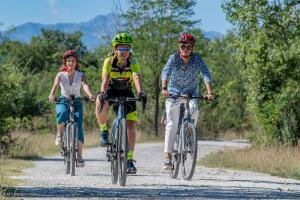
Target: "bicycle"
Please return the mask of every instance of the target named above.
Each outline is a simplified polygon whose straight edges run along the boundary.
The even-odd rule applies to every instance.
[[[189,104],[190,100],[195,99],[199,99],[207,100],[207,98],[202,96],[196,97],[191,97],[187,95],[178,95],[174,96],[170,96],[166,98],[179,99],[183,100],[180,105],[180,109],[178,127],[176,135],[176,138],[174,146],[174,150],[172,154],[172,166],[170,172],[170,178],[177,178],[179,170],[180,164],[181,162],[182,175],[185,180],[190,180],[194,173],[196,163],[197,155],[197,134],[195,128],[194,121],[192,118]]]
[[[119,180],[120,186],[125,186],[126,182],[127,174],[127,163],[128,145],[127,128],[125,110],[124,103],[132,101],[142,101],[138,98],[128,97],[115,97],[113,98],[108,98],[105,100],[112,102],[117,103],[118,107],[111,131],[108,141],[109,141],[107,149],[107,153],[106,155],[108,159],[111,163],[111,179],[113,184],[117,184]],[[101,103],[100,112],[102,111],[104,103]],[[145,109],[144,103],[142,107],[142,113]]]
[[[71,176],[75,176],[75,168],[77,159],[76,156],[77,147],[78,135],[78,125],[76,121],[75,120],[75,113],[74,104],[80,101],[90,101],[88,97],[76,98],[75,99],[75,95],[70,95],[70,97],[68,98],[58,98],[56,99],[56,103],[67,103],[62,100],[66,100],[68,104],[68,109],[69,117],[67,122],[64,127],[64,131],[61,148],[61,153],[64,158],[65,172],[66,174],[70,174],[71,172]]]

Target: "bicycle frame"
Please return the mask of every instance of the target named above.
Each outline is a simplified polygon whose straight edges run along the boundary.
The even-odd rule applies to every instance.
[[[64,157],[65,166],[65,170],[66,174],[69,174],[71,170],[71,175],[74,176],[75,174],[75,166],[77,158],[76,156],[78,141],[78,124],[75,119],[75,109],[74,104],[78,101],[85,100],[83,101],[88,101],[87,97],[80,98],[76,98],[76,100],[74,95],[72,95],[68,98],[63,98],[68,101],[62,103],[68,103],[68,109],[69,117],[64,127],[63,142],[62,140],[61,152]],[[56,102],[60,104],[62,99],[61,99],[57,99]]]
[[[178,99],[182,99],[184,101],[180,103],[180,110],[179,115],[178,128],[176,134],[176,141],[174,147],[174,151],[172,154],[172,168],[170,174],[171,178],[176,178],[178,175],[179,167],[181,163],[183,179],[188,180],[192,178],[194,171],[196,162],[197,150],[197,137],[195,129],[194,120],[192,117],[189,102],[190,104],[190,100],[195,99],[202,99],[205,97],[193,97],[178,95],[180,96],[172,96],[168,98]],[[192,166],[190,172],[186,174],[185,167],[185,160],[187,156],[188,153],[192,153],[193,158],[192,162]],[[189,145],[187,143],[187,135],[188,129],[192,129],[192,132],[189,137],[192,137],[193,143],[194,146],[192,146],[193,150],[188,150]],[[192,127],[187,127],[190,126]]]
[[[129,101],[139,101],[139,99],[130,97],[116,97],[112,98],[107,99],[107,100],[118,104],[118,110],[115,119],[114,119],[111,133],[109,137],[109,144],[107,148],[107,156],[111,163],[111,172],[112,184],[116,184],[119,177],[119,184],[124,187],[126,183],[127,171],[127,163],[128,145],[127,126],[126,121],[125,108],[124,104]],[[100,111],[101,111],[103,107],[101,104]]]

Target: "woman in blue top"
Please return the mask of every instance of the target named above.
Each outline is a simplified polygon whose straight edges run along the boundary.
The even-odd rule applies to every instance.
[[[187,95],[198,96],[200,95],[199,86],[199,75],[201,75],[206,85],[207,91],[207,97],[210,101],[214,99],[212,87],[212,79],[209,71],[207,67],[198,53],[194,53],[193,50],[196,41],[192,34],[185,33],[180,36],[178,41],[179,45],[178,51],[169,57],[169,59],[162,72],[161,79],[162,77],[162,95],[166,97],[170,95]],[[170,169],[171,165],[171,155],[174,146],[178,124],[179,116],[180,104],[180,100],[166,99],[166,115],[165,146],[164,150],[165,154],[165,162],[163,167],[166,169]],[[198,109],[198,105],[196,100],[192,100],[190,103],[190,108],[192,112],[192,116],[196,125],[199,112]]]

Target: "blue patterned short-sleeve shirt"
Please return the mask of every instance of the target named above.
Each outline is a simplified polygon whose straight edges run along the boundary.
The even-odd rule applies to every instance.
[[[201,75],[205,83],[209,83],[213,81],[212,80],[210,73],[207,67],[198,53],[193,53],[190,59],[188,64],[184,64],[181,58],[178,52],[171,55],[169,59],[162,72],[161,76],[162,80],[168,80],[168,90],[170,94],[177,95],[190,94],[193,96],[200,96],[199,85],[199,75]]]

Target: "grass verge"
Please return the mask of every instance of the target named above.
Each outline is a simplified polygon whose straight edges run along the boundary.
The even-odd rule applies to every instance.
[[[300,179],[300,146],[296,147],[291,147],[276,146],[272,147],[253,147],[245,149],[230,150],[226,150],[213,153],[210,154],[200,161],[198,162],[205,166],[209,167],[228,168],[240,170],[254,171],[259,172],[268,173],[275,176],[279,176],[283,177],[288,178]]]
[[[22,169],[29,167],[32,167],[33,165],[31,161],[18,159],[0,159],[0,199],[5,196],[2,196],[6,189],[12,186],[14,186],[20,183],[20,181],[19,180],[10,178],[12,176],[16,176],[22,174]]]
[[[9,158],[0,158],[0,199],[4,198],[3,194],[5,190],[13,186],[15,186],[22,182],[19,180],[11,178],[11,176],[16,176],[22,174],[22,170],[25,168],[32,167],[33,165],[32,161],[30,161],[31,158],[35,158],[47,155],[56,154],[59,152],[58,147],[54,143],[55,135],[49,134],[36,134],[26,133],[18,133],[14,134],[14,138],[16,139],[16,143],[10,152],[8,156]],[[85,144],[84,148],[97,146],[99,142],[99,136],[96,134],[86,134],[85,139]]]
[[[55,154],[59,152],[59,148],[54,144],[55,136],[56,135],[50,134],[34,134],[24,132],[15,134],[13,135],[16,139],[16,145],[14,145],[14,147],[10,152],[10,157],[17,158],[27,159],[39,157],[47,155]],[[85,141],[84,148],[97,146],[99,141],[99,136],[96,134],[89,133],[85,135]]]

